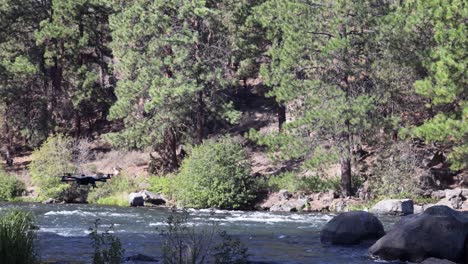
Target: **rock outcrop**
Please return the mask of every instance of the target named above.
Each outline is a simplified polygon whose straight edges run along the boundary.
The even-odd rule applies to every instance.
[[[134,207],[139,206],[144,206],[144,199],[142,194],[140,193],[131,193],[129,196],[129,205]]]
[[[467,261],[468,256],[468,218],[462,213],[454,210],[446,206],[434,206],[429,208],[422,214],[408,216],[401,219],[399,223],[395,224],[392,230],[374,244],[369,251],[373,255],[386,260],[392,260],[399,259],[405,261],[420,262],[427,258],[432,257],[458,262]]]
[[[390,199],[388,200],[383,200],[379,202],[374,206],[372,207],[370,211],[374,213],[381,214],[403,215],[413,214],[414,211],[413,202],[411,199]]]
[[[305,195],[301,193],[292,193],[286,190],[282,190],[278,192],[271,194],[266,201],[261,204],[260,207],[261,209],[266,210],[280,212],[287,212],[302,211],[306,210],[309,205],[309,198]]]
[[[143,198],[145,203],[148,203],[152,205],[165,205],[169,202],[168,201],[162,194],[158,194],[145,190],[140,192]]]
[[[326,224],[321,233],[321,243],[341,244],[346,245],[358,244],[367,240],[378,239],[385,234],[382,223],[373,214],[362,211],[355,211],[353,212],[349,212],[343,213],[335,217]]]
[[[463,209],[465,201],[467,201],[468,199],[468,189],[462,189],[456,188],[458,189],[447,189],[443,191],[436,191],[432,193],[432,197],[442,199],[435,205],[444,205],[449,207],[453,209]]]

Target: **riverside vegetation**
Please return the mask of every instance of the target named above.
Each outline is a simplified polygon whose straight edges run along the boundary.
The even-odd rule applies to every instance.
[[[22,194],[34,193],[36,202],[52,198],[59,201],[126,205],[128,193],[145,189],[164,194],[180,206],[238,209],[252,208],[266,194],[283,190],[306,193],[334,190],[342,197],[360,196],[368,203],[373,199],[403,196],[421,200],[427,199],[426,191],[467,185],[468,117],[466,70],[467,26],[465,22],[468,7],[462,0],[368,1],[324,0],[316,2],[297,0],[148,1],[92,0],[0,0],[0,130],[1,151],[6,160],[0,176],[0,200],[12,201]],[[98,174],[118,165],[123,169],[117,177],[95,189],[60,183],[58,175],[65,172]],[[132,168],[128,166],[131,155],[110,157],[115,152],[144,154],[146,158],[136,159]],[[21,161],[32,151],[28,161]]]
[[[161,232],[163,239],[163,256],[162,263],[169,264],[196,263],[202,263],[206,262],[220,264],[240,264],[247,263],[247,250],[239,240],[233,238],[219,228],[215,222],[208,226],[201,228],[191,227],[186,224],[190,218],[189,214],[186,210],[179,212],[173,211],[167,220],[168,228]],[[19,211],[8,211],[0,215],[0,260],[5,263],[18,264],[27,264],[42,263],[35,246],[34,219],[30,213]],[[124,249],[118,237],[112,234],[113,226],[103,229],[98,218],[89,234],[94,249],[92,264],[117,264],[124,263]]]

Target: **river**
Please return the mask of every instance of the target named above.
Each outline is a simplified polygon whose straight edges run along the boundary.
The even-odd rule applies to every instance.
[[[120,238],[125,249],[125,256],[135,255],[139,253],[161,259],[161,239],[160,232],[165,228],[167,218],[171,211],[163,208],[141,208],[119,207],[79,204],[46,205],[33,203],[1,203],[0,210],[4,210],[13,208],[34,212],[38,228],[37,235],[40,255],[43,260],[71,263],[90,263],[92,255],[91,241],[88,235],[95,220],[99,218],[104,227],[114,223],[114,234]],[[281,213],[250,211],[231,211],[217,210],[212,213],[208,210],[190,210],[191,219],[188,224],[198,226],[208,225],[214,221],[219,224],[219,228],[238,238],[248,247],[251,261],[266,263],[347,263],[377,263],[366,255],[368,246],[358,246],[346,247],[322,245],[319,238],[321,228],[335,215],[320,213]],[[380,217],[387,231],[398,219],[395,217]]]

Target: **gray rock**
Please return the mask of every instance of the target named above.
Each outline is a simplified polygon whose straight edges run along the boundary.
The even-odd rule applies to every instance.
[[[308,199],[306,198],[302,198],[295,200],[294,204],[295,210],[296,211],[304,211],[307,206],[308,208]]]
[[[468,189],[461,189],[461,194],[464,198],[468,199]]]
[[[403,261],[420,262],[429,257],[435,257],[452,261],[459,262],[464,260],[468,251],[468,218],[461,213],[451,209],[446,206],[434,206],[427,209],[424,213],[405,217],[398,223],[394,226],[392,230],[374,244],[369,250],[371,254],[386,260],[394,260],[399,259]]]
[[[458,196],[450,198],[447,197],[443,199],[436,203],[436,205],[440,205],[447,206],[453,209],[461,209],[463,204],[463,201],[461,197],[460,196],[456,197]]]
[[[414,212],[412,213],[416,214],[419,214],[424,212],[424,210],[423,206],[418,205],[414,205],[413,208],[414,208]]]
[[[431,197],[438,199],[440,199],[445,198],[446,194],[447,193],[443,190],[439,190],[437,191],[433,191],[431,195]]]
[[[154,205],[165,205],[169,202],[168,201],[164,196],[160,194],[156,194],[152,192],[145,190],[141,192],[140,193],[145,201],[143,202],[147,202],[150,203]]]
[[[454,198],[461,196],[462,192],[462,190],[457,188],[458,189],[446,189],[445,192],[445,197],[449,199]]]
[[[291,199],[290,198],[293,196],[289,191],[285,190],[281,190],[278,192],[279,198],[280,201]]]
[[[131,193],[129,196],[129,205],[134,207],[139,206],[144,206],[144,199],[142,195],[143,194],[137,193]]]
[[[455,264],[457,263],[444,259],[433,258],[429,258],[420,263],[423,264]]]
[[[411,199],[391,199],[387,200],[383,200],[379,202],[374,206],[371,208],[371,212],[381,214],[403,215],[413,214],[414,211],[413,202]]]
[[[276,204],[272,206],[269,210],[269,211],[276,212],[290,212],[295,211],[295,207],[287,203],[283,203],[285,204]]]
[[[152,263],[158,262],[158,260],[152,257],[141,254],[136,254],[138,255],[133,255],[125,258],[125,261],[130,262],[128,261],[135,262],[154,262]]]
[[[435,204],[426,204],[424,205],[423,206],[423,211],[424,211],[431,207],[435,206]]]
[[[382,237],[385,233],[382,223],[373,215],[367,212],[359,211],[353,211],[340,214],[327,223],[321,232],[321,243],[342,244],[346,245],[357,244],[367,240],[376,239]]]
[[[42,204],[55,204],[59,202],[55,199],[51,198],[50,198],[42,202]]]

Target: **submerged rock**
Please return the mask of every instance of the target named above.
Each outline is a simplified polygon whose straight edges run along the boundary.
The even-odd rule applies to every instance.
[[[403,215],[413,214],[414,211],[413,202],[411,199],[391,199],[387,200],[383,200],[379,202],[374,206],[372,207],[371,212],[381,214]]]
[[[358,244],[366,240],[378,239],[385,234],[382,223],[373,214],[363,211],[356,211],[352,212],[343,213],[335,217],[325,225],[321,233],[321,243],[342,244]]]
[[[446,206],[434,206],[429,208],[423,213],[402,218],[400,222],[396,224],[392,230],[374,244],[369,250],[371,254],[386,260],[392,260],[399,259],[405,261],[420,262],[429,257],[434,257],[457,262],[463,261],[467,261],[468,256],[468,218],[461,213],[451,209]]]
[[[457,264],[453,262],[445,259],[429,258],[420,263],[423,264]]]
[[[158,262],[158,260],[152,257],[141,254],[136,254],[138,255],[133,255],[125,258],[125,261],[130,262],[128,261],[135,262],[154,262],[152,263]]]

